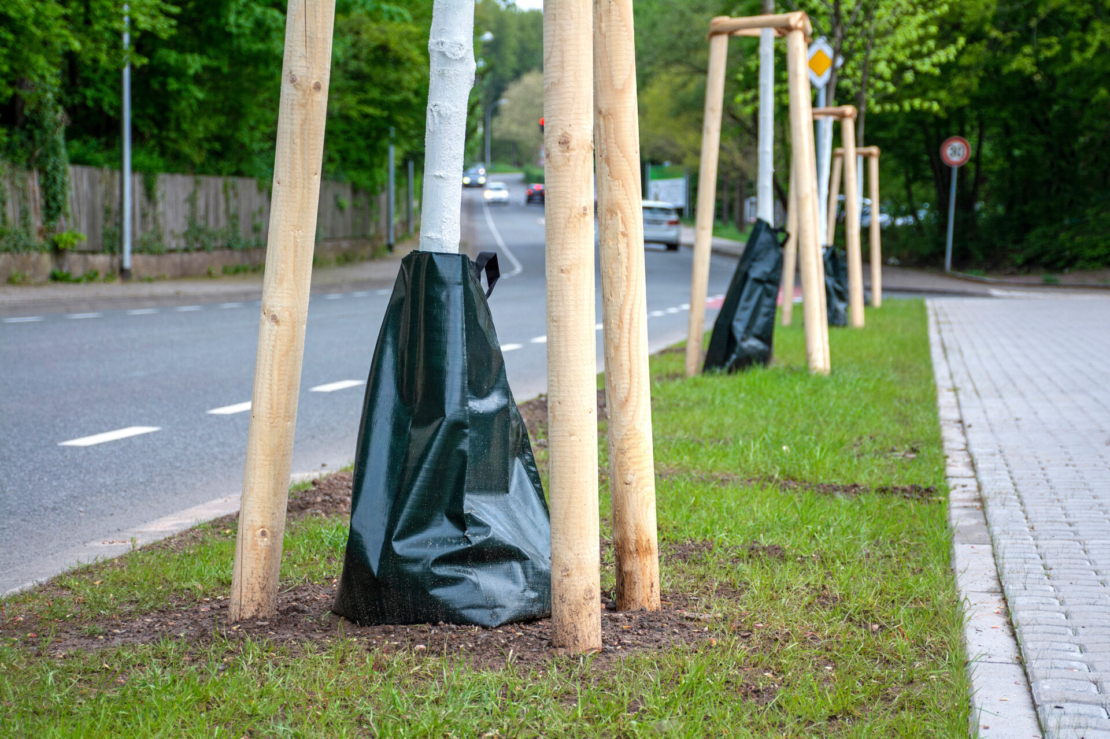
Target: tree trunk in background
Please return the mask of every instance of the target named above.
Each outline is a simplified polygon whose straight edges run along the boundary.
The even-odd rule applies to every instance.
[[[461,215],[462,179],[469,95],[473,86],[476,66],[473,51],[474,0],[435,0],[429,41],[430,61],[430,77],[427,113],[420,250],[458,254],[461,235],[460,219]]]

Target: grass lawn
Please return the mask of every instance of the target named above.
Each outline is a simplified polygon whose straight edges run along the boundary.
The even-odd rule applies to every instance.
[[[742,231],[736,228],[734,223],[727,223],[715,221],[713,229],[713,235],[719,238],[723,238],[746,243],[747,239],[750,234],[751,229],[749,228]],[[682,219],[683,224],[693,227],[696,222],[692,219]]]
[[[683,644],[578,658],[551,656],[521,664],[509,652],[498,664],[473,664],[465,649],[437,648],[432,626],[372,638],[326,614],[346,538],[346,518],[334,514],[291,517],[283,565],[283,591],[317,593],[307,624],[320,624],[314,638],[278,640],[260,624],[247,634],[220,622],[203,637],[173,625],[179,613],[216,610],[229,590],[235,526],[221,520],[107,563],[90,566],[0,603],[0,731],[4,736],[501,737],[529,736],[670,737],[967,737],[968,713],[960,612],[950,569],[943,464],[923,303],[892,299],[867,315],[867,330],[831,330],[833,373],[819,378],[806,373],[801,325],[778,330],[774,365],[741,374],[680,379],[684,355],[672,351],[652,358],[655,450],[664,602],[696,604],[698,638]],[[140,634],[145,624],[159,624],[161,637]],[[612,588],[611,554],[601,585]],[[609,500],[603,490],[602,513],[608,519]],[[412,647],[412,633],[429,646]]]

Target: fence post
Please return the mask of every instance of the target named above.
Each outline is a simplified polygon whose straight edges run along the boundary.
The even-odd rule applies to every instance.
[[[872,289],[872,306],[877,308],[882,306],[882,262],[879,199],[880,195],[879,184],[879,157],[881,152],[878,147],[871,147],[874,151],[869,157],[869,166],[868,177],[871,203],[871,221],[869,227],[871,283]]]
[[[843,148],[844,187],[846,198],[846,242],[849,308],[849,325],[855,328],[863,328],[865,324],[862,276],[862,261],[860,237],[860,207],[855,139],[855,108],[841,118],[841,129]]]
[[[279,576],[314,247],[331,57],[335,0],[292,0],[288,3],[272,202],[246,462],[232,581],[229,615],[231,621],[276,614]]]

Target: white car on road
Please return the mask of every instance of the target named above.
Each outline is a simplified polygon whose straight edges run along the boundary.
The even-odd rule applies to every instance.
[[[484,191],[483,196],[487,204],[492,205],[496,204],[509,205],[509,191],[505,182],[490,182]]]
[[[643,215],[644,243],[661,243],[665,245],[668,251],[675,251],[679,249],[681,227],[678,214],[674,206],[669,203],[657,201],[642,201]]]

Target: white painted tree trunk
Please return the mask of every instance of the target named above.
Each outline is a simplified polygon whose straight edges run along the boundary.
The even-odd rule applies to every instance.
[[[435,0],[429,45],[430,61],[430,81],[427,113],[420,249],[424,251],[458,254],[461,235],[460,228],[462,184],[468,100],[475,78],[475,65],[473,48],[474,0]]]
[[[773,163],[774,85],[774,48],[775,30],[764,27],[760,33],[759,62],[759,87],[758,154],[757,217],[774,227]]]

